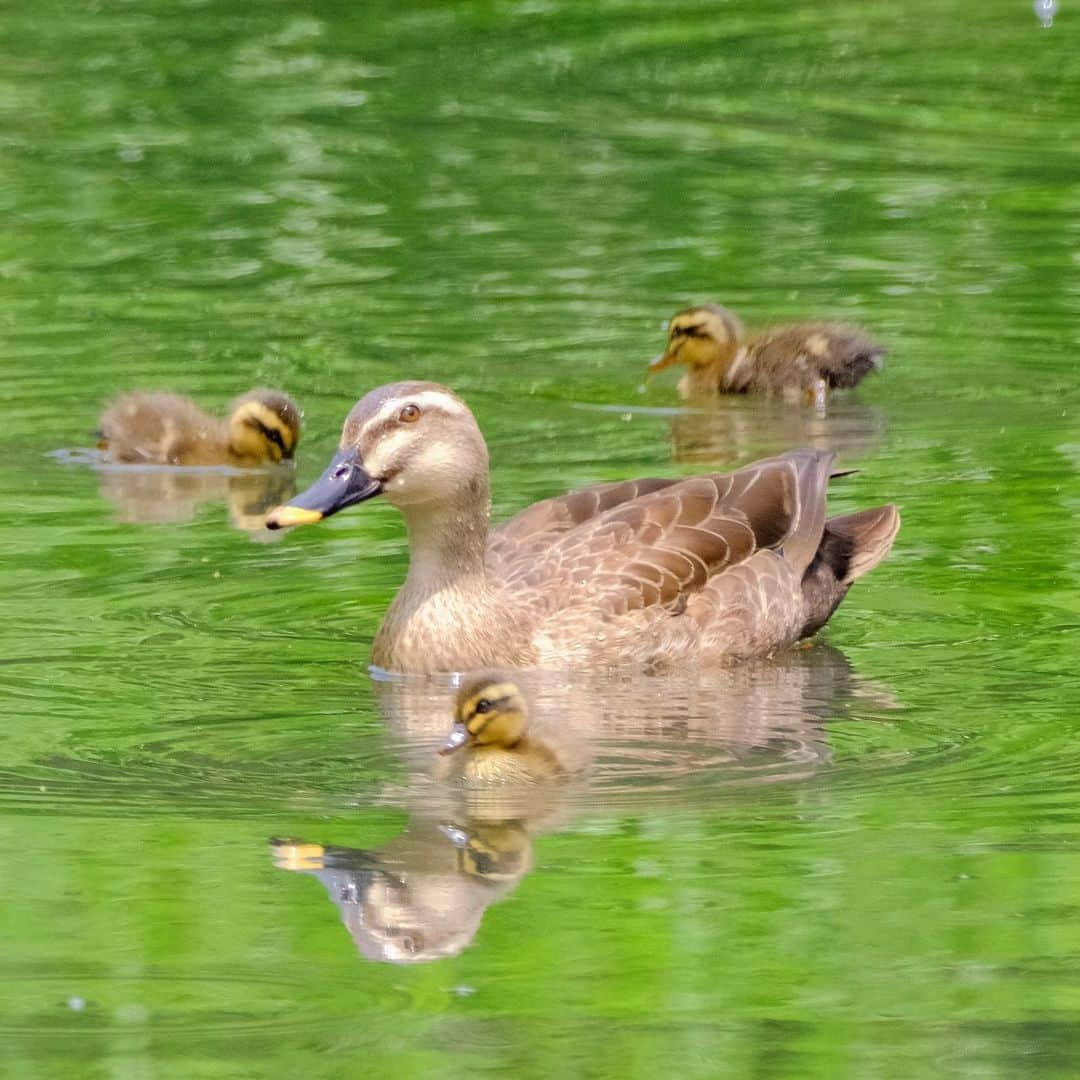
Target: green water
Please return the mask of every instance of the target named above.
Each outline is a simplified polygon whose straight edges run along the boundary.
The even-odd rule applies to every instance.
[[[0,664],[6,713],[0,755],[0,1070],[21,1077],[657,1076],[792,1078],[1075,1077],[1080,1070],[1080,551],[1080,383],[1080,21],[1070,2],[1044,30],[1026,0],[796,3],[512,2],[313,4],[41,2],[8,6],[0,46],[0,334],[3,413]],[[891,559],[855,588],[815,650],[712,685],[556,679],[545,704],[595,718],[597,766],[589,788],[513,820],[443,806],[422,781],[447,710],[446,688],[372,683],[365,665],[374,630],[407,565],[402,526],[390,507],[371,504],[271,543],[231,526],[224,490],[138,490],[53,452],[87,445],[103,399],[131,386],[173,387],[217,408],[254,383],[284,386],[306,409],[297,480],[307,484],[331,455],[345,411],[365,389],[406,376],[447,382],[472,404],[491,446],[496,516],[596,479],[724,467],[799,443],[834,445],[859,473],[836,486],[836,511],[896,500],[905,520]],[[888,370],[819,418],[745,401],[702,415],[675,414],[674,379],[641,380],[674,309],[712,298],[756,321],[822,314],[869,325],[890,347]],[[272,836],[329,844],[320,874],[291,873]],[[440,932],[393,915],[440,888],[452,898]],[[422,955],[442,943],[449,956],[409,965],[369,957]],[[259,498],[233,491],[241,517]]]

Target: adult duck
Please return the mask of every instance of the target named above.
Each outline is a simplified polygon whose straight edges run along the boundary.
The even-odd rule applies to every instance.
[[[643,664],[652,668],[728,662],[773,653],[824,626],[852,583],[886,557],[900,523],[892,505],[826,520],[825,504],[833,454],[807,450],[794,451],[730,473],[601,484],[534,504],[493,531],[489,531],[489,465],[486,445],[470,409],[447,388],[430,382],[401,382],[372,390],[348,413],[337,454],[312,487],[268,515],[270,529],[310,523],[379,495],[403,512],[409,537],[410,568],[375,637],[371,660],[385,669],[424,673],[497,667]]]

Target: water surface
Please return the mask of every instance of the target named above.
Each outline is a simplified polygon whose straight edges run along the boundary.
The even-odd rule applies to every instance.
[[[1045,30],[1026,0],[892,4],[467,2],[280,5],[121,3],[70,9],[47,1],[8,12],[0,55],[0,334],[5,422],[2,663],[7,716],[0,766],[0,894],[8,932],[0,968],[0,1036],[7,1068],[17,1076],[524,1075],[770,1077],[1073,1077],[1080,1044],[1080,794],[1077,352],[1080,309],[1080,50],[1069,4]],[[490,441],[496,516],[593,480],[728,467],[798,444],[833,446],[857,473],[834,487],[835,512],[896,500],[905,522],[891,559],[856,587],[814,650],[710,686],[551,677],[539,707],[596,721],[594,779],[546,807],[443,806],[422,777],[447,715],[448,687],[372,683],[365,666],[372,635],[407,565],[402,527],[391,508],[372,504],[276,541],[233,526],[254,501],[221,481],[167,497],[54,454],[88,445],[103,400],[130,386],[172,387],[217,408],[251,384],[282,385],[306,410],[296,479],[307,484],[330,457],[344,413],[365,389],[402,377],[437,378],[467,398]],[[890,347],[887,371],[818,417],[741,400],[704,415],[678,411],[672,378],[641,384],[672,311],[703,299],[726,302],[752,324],[812,314],[865,323]],[[434,878],[453,910],[433,929],[428,891]]]

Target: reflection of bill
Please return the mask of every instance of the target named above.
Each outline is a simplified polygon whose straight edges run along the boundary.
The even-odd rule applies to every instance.
[[[174,467],[113,466],[100,469],[102,495],[116,507],[118,521],[139,524],[169,524],[191,520],[204,504],[223,501],[227,504],[232,525],[241,530],[271,536],[264,526],[266,512],[296,491],[295,474],[291,465],[276,468],[243,472],[212,469],[185,469]]]
[[[402,833],[377,851],[326,846],[297,840],[273,840],[272,855],[278,868],[311,874],[322,882],[361,954],[370,959],[394,963],[416,963],[457,955],[473,940],[486,908],[509,893],[533,867],[532,839],[523,822],[451,822],[414,815]]]

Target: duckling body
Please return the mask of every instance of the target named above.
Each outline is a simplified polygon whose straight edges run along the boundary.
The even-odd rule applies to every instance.
[[[444,778],[456,779],[467,786],[484,787],[503,785],[536,785],[560,780],[582,770],[585,761],[574,759],[569,744],[556,743],[552,732],[539,731],[530,721],[525,697],[516,683],[504,676],[483,675],[464,684],[458,695],[455,707],[455,723],[441,751],[443,757],[439,773]]]
[[[159,391],[134,391],[120,396],[107,407],[100,420],[100,447],[113,463],[189,466],[211,466],[258,467],[291,459],[300,435],[300,412],[290,398],[279,391],[256,389],[234,401],[228,419],[220,419],[203,412],[192,400],[177,394]]]
[[[504,784],[537,784],[564,778],[568,773],[554,753],[539,740],[524,737],[511,748],[486,747],[467,754],[463,751],[449,763],[440,767],[440,775],[444,777],[457,776],[468,785],[485,786]]]
[[[818,321],[779,327],[748,335],[738,317],[719,305],[704,305],[679,312],[670,320],[666,350],[649,365],[652,373],[679,363],[688,369],[677,386],[683,399],[745,393],[784,394],[822,400],[829,389],[853,387],[881,365],[886,350],[861,328]]]
[[[655,669],[692,663],[721,663],[769,654],[823,626],[853,582],[886,557],[900,522],[893,505],[826,520],[825,499],[833,459],[829,452],[800,450],[759,462],[733,473],[603,484],[537,503],[489,534],[488,458],[485,442],[466,404],[437,383],[410,382],[382,387],[363,397],[347,418],[339,451],[317,484],[268,516],[269,528],[306,524],[380,494],[403,512],[410,538],[409,573],[376,635],[371,660],[390,670],[432,672],[515,666],[635,663]]]

